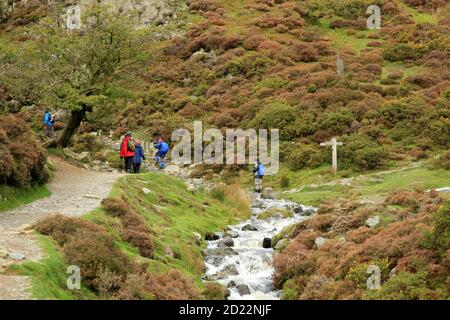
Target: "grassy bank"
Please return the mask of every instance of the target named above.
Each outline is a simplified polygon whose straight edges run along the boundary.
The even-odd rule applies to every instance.
[[[144,263],[150,276],[166,275],[172,270],[177,270],[193,282],[198,292],[203,292],[205,287],[201,280],[204,270],[202,251],[207,244],[202,240],[196,244],[194,232],[198,232],[203,238],[205,233],[225,229],[227,225],[249,217],[250,213],[248,200],[237,186],[221,187],[212,192],[205,190],[189,191],[184,181],[177,178],[156,173],[146,173],[146,174],[126,176],[118,181],[110,194],[110,198],[123,200],[142,217],[154,243],[154,251],[151,258],[142,257],[138,248],[129,242],[123,240],[122,234],[124,227],[118,217],[112,217],[102,206],[82,218],[104,228],[116,246],[130,261]],[[39,236],[42,247],[46,257],[41,262],[30,262],[13,267],[7,272],[17,272],[31,277],[33,298],[42,299],[92,299],[100,297],[85,287],[81,290],[75,291],[66,289],[67,266],[73,263],[65,258],[64,252],[50,236]]]
[[[26,188],[16,188],[4,185],[0,185],[0,212],[13,209],[23,205],[28,204],[32,202],[41,198],[49,196],[50,192],[45,185],[38,185]]]

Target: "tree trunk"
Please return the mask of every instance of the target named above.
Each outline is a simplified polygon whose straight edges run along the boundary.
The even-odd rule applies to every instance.
[[[72,110],[70,114],[70,116],[60,137],[59,138],[56,143],[57,146],[60,147],[64,148],[68,146],[73,135],[74,135],[81,123],[84,119],[87,111],[85,107],[80,110]]]

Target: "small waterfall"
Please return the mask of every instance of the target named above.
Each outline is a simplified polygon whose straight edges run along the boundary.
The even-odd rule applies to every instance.
[[[264,199],[257,197],[251,207],[252,213],[252,218],[235,225],[228,226],[228,230],[221,239],[208,241],[208,247],[205,254],[206,273],[203,280],[218,282],[230,290],[229,300],[250,300],[279,299],[280,292],[274,289],[272,280],[274,272],[272,261],[274,251],[271,247],[263,248],[264,239],[269,239],[281,232],[283,228],[301,221],[306,218],[302,213],[306,210],[315,208],[303,206],[287,200],[269,199]],[[257,217],[265,211],[274,209],[289,210],[293,215],[287,218],[280,215],[261,220]]]

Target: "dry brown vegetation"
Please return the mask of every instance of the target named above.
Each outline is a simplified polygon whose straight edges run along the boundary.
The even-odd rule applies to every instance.
[[[275,256],[274,263],[276,270],[275,282],[283,291],[286,299],[359,299],[363,298],[388,299],[444,299],[448,297],[449,260],[447,255],[449,242],[448,233],[448,203],[443,205],[443,200],[434,192],[394,192],[387,197],[385,204],[369,208],[351,201],[321,207],[316,216],[305,222],[288,235],[292,239],[287,247]],[[368,276],[367,269],[370,264],[379,265],[382,273],[382,289],[376,292],[367,289],[366,284]],[[366,218],[375,215],[382,216],[381,226],[371,228],[365,225]],[[319,249],[315,244],[315,239],[320,236],[329,239]],[[390,208],[391,204],[402,208]],[[390,224],[383,219],[394,220]]]

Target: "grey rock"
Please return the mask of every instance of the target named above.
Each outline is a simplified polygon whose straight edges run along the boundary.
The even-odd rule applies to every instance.
[[[276,243],[274,247],[275,250],[281,250],[285,248],[288,242],[288,240],[286,239],[282,239]]]
[[[275,197],[273,191],[273,189],[269,187],[266,188],[265,187],[261,195],[262,200],[263,199],[274,199]]]
[[[220,266],[224,261],[225,260],[224,256],[209,256],[205,258],[205,262],[212,265],[216,267]]]
[[[220,278],[224,278],[228,277],[232,275],[238,275],[239,273],[236,266],[237,265],[231,264],[226,266],[218,273],[218,275]]]
[[[233,281],[231,281],[227,284],[227,288],[235,288],[237,286],[236,282],[232,280]]]
[[[372,216],[374,217],[369,217],[365,222],[366,225],[372,228],[373,227],[377,226],[380,222],[380,216]]]
[[[174,254],[172,248],[170,246],[166,246],[164,250],[165,255],[169,257],[174,258]]]
[[[328,239],[321,237],[317,237],[314,242],[316,243],[314,244],[318,247],[316,248],[319,248],[325,244],[328,240]]]
[[[14,260],[22,260],[26,258],[26,257],[23,253],[19,252],[10,252],[9,254],[9,258],[13,259]]]
[[[242,227],[242,231],[258,231],[258,229],[254,226],[250,224],[247,224]]]
[[[241,284],[236,287],[236,288],[241,296],[248,295],[250,294],[250,290],[248,286],[244,284]]]
[[[311,208],[304,210],[302,213],[303,216],[309,216],[314,214],[315,212],[315,210]]]
[[[194,240],[196,245],[200,245],[201,243],[202,238],[200,234],[196,232],[193,232]]]
[[[303,213],[303,208],[300,206],[296,206],[298,207],[294,207],[293,211],[295,211],[293,212],[299,214]]]
[[[231,293],[232,292],[228,289],[226,289],[225,292],[224,297],[226,300],[230,297]]]
[[[389,275],[389,277],[391,277],[395,275],[397,271],[396,267],[394,267],[394,268],[390,270]]]
[[[224,238],[218,242],[217,246],[220,247],[232,247],[234,246],[234,242],[232,238],[230,237],[226,237]]]
[[[152,191],[150,189],[143,187],[142,190],[145,195],[146,193],[146,195],[151,193]]]
[[[226,232],[227,236],[231,237],[232,238],[238,238],[238,236],[239,236],[237,232],[235,231],[229,230],[231,231],[228,231]]]
[[[223,256],[234,255],[238,255],[238,253],[236,251],[229,247],[220,247],[218,248],[209,248],[204,250],[204,255],[207,256]]]

